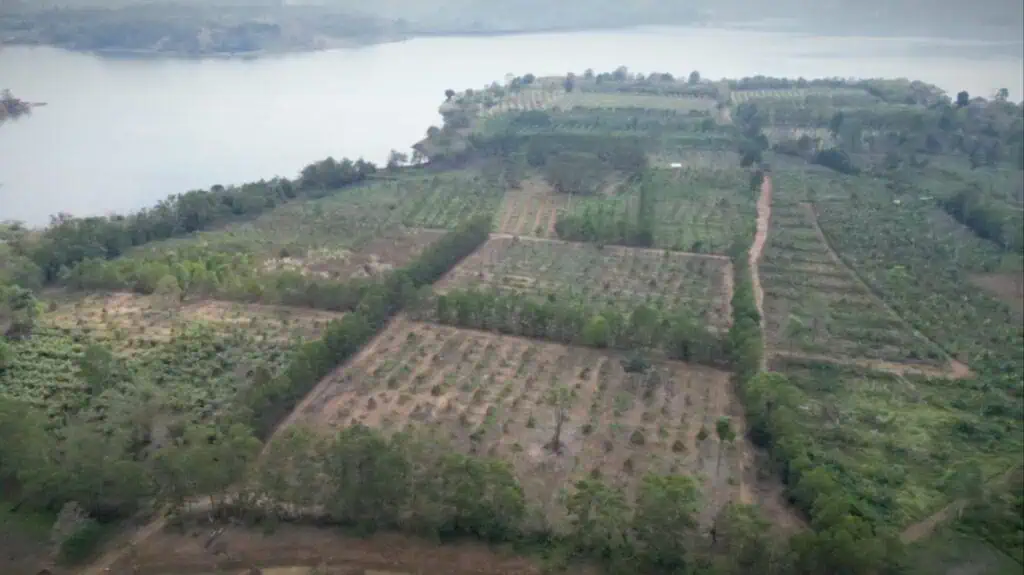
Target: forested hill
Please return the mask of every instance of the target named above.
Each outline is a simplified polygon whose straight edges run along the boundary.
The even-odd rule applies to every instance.
[[[611,0],[508,0],[501,2],[478,0],[383,0],[371,3],[353,0],[154,0],[47,0],[40,2],[4,0],[0,3],[0,41],[6,44],[48,44],[74,50],[166,54],[191,56],[313,50],[347,45],[383,42],[412,36],[450,34],[490,34],[627,27],[653,25],[721,25],[740,22],[758,23],[768,19],[787,19],[793,28],[824,34],[895,35],[958,37],[1020,42],[1024,33],[1020,25],[1024,15],[1020,2],[990,1],[968,5],[951,3],[937,10],[918,2],[894,4],[875,2],[786,0],[765,5],[738,0],[680,2],[673,0],[649,0],[642,2],[619,2]]]

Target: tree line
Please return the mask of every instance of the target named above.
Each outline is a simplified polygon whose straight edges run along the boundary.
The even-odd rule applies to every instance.
[[[704,327],[702,321],[682,309],[665,310],[643,304],[625,307],[596,305],[561,297],[554,293],[543,296],[511,291],[466,289],[447,291],[425,304],[424,316],[444,324],[554,341],[566,344],[629,350],[657,348],[673,359],[720,366],[728,362],[724,341]]]

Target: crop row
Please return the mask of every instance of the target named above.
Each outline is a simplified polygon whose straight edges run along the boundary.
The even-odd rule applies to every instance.
[[[645,472],[688,473],[704,482],[709,500],[708,515],[731,495],[738,471],[738,446],[721,444],[713,436],[717,418],[728,415],[728,376],[723,372],[676,363],[656,364],[643,373],[626,373],[617,357],[596,351],[399,320],[323,387],[304,416],[322,425],[345,426],[357,423],[390,430],[427,426],[437,430],[467,451],[497,456],[512,462],[529,498],[551,509],[562,488],[592,473],[633,486]],[[562,405],[567,415],[559,435],[560,453],[552,454],[551,445],[556,429],[556,410],[549,403],[552,392],[560,387],[568,393]]]
[[[458,266],[438,287],[489,287],[540,294],[542,298],[553,293],[566,298],[582,300],[592,304],[625,305],[633,306],[644,303],[654,307],[691,309],[697,317],[703,317],[712,325],[720,328],[727,325],[729,314],[728,274],[730,265],[726,259],[684,255],[658,250],[632,249],[608,246],[601,248],[589,244],[556,242],[526,239],[495,238]]]

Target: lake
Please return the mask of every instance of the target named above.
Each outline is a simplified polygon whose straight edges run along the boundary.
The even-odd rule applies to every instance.
[[[1024,91],[1024,63],[1020,46],[978,41],[909,38],[828,37],[760,29],[648,28],[631,30],[488,37],[426,38],[364,48],[239,60],[113,59],[46,48],[7,47],[0,50],[0,84],[25,100],[48,102],[30,116],[0,126],[0,218],[43,224],[57,211],[81,215],[131,211],[180,191],[296,174],[303,165],[325,157],[360,157],[382,163],[391,148],[405,150],[441,119],[436,111],[446,89],[477,88],[502,79],[506,73],[562,74],[589,68],[607,72],[622,64],[637,72],[667,71],[680,76],[696,69],[709,78],[763,75],[797,77],[909,77],[931,82],[952,93],[966,88],[972,95],[989,95],[1006,86],[1016,102]]]

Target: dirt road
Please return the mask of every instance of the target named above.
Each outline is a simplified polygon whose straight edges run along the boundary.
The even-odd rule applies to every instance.
[[[764,339],[764,292],[761,285],[759,274],[759,262],[762,255],[768,234],[771,210],[772,188],[771,175],[766,173],[762,183],[760,196],[757,203],[757,217],[756,232],[753,244],[749,252],[749,264],[756,306],[760,317],[760,325],[762,332],[762,339]],[[762,353],[760,370],[765,371],[767,364],[767,353]]]

